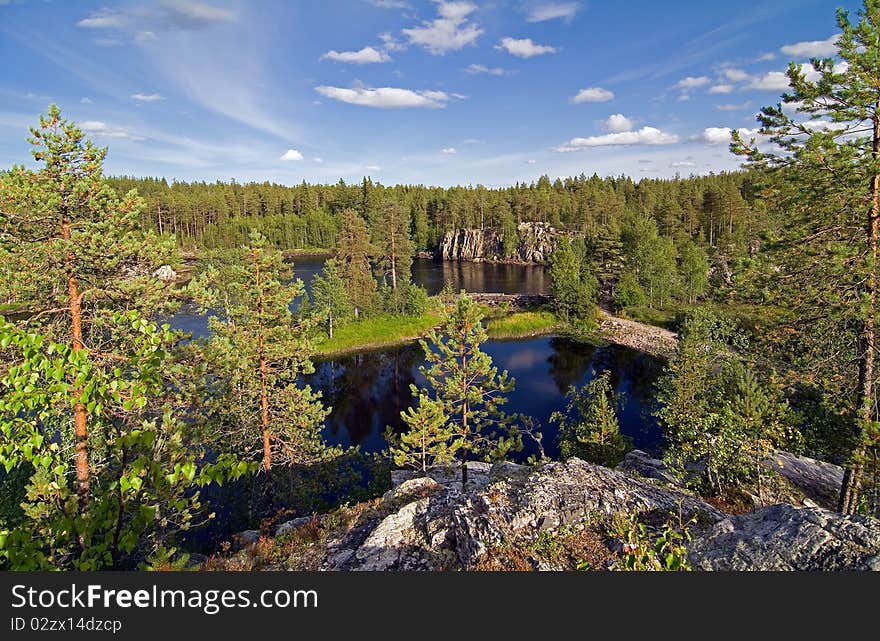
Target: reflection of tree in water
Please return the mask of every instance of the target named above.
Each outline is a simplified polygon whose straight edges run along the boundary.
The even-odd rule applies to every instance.
[[[597,348],[591,345],[574,341],[565,338],[555,337],[549,342],[553,352],[548,360],[550,366],[549,372],[560,394],[564,395],[570,386],[576,386],[580,384],[592,365]]]
[[[386,425],[399,426],[401,422],[399,413],[412,402],[409,384],[414,382],[413,368],[422,361],[422,352],[418,345],[406,345],[398,348],[352,355],[321,363],[317,367],[316,373],[311,384],[322,391],[325,404],[334,408],[326,420],[327,428],[334,437],[347,433],[351,444],[360,444],[374,434],[383,432]]]

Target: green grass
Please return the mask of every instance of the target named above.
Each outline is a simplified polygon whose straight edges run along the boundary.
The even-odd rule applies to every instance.
[[[559,320],[552,312],[544,310],[530,311],[514,312],[507,315],[490,318],[486,324],[489,337],[494,339],[527,337],[551,333],[558,328],[560,324]]]
[[[422,336],[432,328],[438,326],[443,318],[436,312],[429,312],[419,317],[405,317],[381,315],[350,323],[334,329],[334,335],[332,339],[327,338],[325,334],[319,338],[316,347],[316,356],[329,356],[366,349],[390,346],[411,341]]]
[[[626,308],[617,314],[624,318],[654,326],[672,330],[676,329],[676,322],[681,312],[684,311],[681,306],[670,306],[663,309],[652,308],[645,306],[634,306]]]

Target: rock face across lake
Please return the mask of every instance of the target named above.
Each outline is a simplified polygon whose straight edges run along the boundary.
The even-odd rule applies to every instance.
[[[546,223],[525,222],[518,225],[516,247],[512,255],[505,255],[502,233],[495,228],[473,229],[459,229],[446,232],[440,244],[439,251],[441,257],[445,260],[474,261],[506,261],[526,263],[543,263],[547,261],[562,233]]]

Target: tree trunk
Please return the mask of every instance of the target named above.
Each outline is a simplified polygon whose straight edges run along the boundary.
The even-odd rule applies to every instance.
[[[260,385],[261,425],[263,448],[263,468],[266,472],[270,471],[272,463],[270,430],[267,377],[268,379],[268,363],[265,357],[264,340],[262,329],[262,323],[263,303],[261,294],[257,300],[257,311],[260,321],[258,339],[258,350]],[[259,265],[256,269],[257,289],[261,286]]]
[[[391,250],[390,259],[392,285],[392,289],[396,291],[397,285],[395,240],[396,232],[396,223],[394,215],[394,207],[392,207],[390,213],[390,219],[391,223],[389,233],[390,231],[390,246]]]
[[[74,428],[76,441],[75,450],[75,463],[79,511],[82,515],[88,506],[89,500],[90,475],[88,449],[87,409],[82,401],[83,391],[80,387],[74,390]],[[69,311],[71,323],[72,349],[76,352],[84,349],[82,337],[82,320],[81,299],[76,276],[74,270],[72,254],[68,252],[66,259]],[[65,213],[62,219],[62,236],[68,243],[71,239],[71,223]]]
[[[878,244],[880,240],[880,174],[872,177],[872,205],[867,219],[866,234],[868,249],[869,275],[865,286],[868,303],[866,317],[863,321],[858,344],[859,370],[858,393],[856,407],[857,412],[855,430],[856,446],[849,464],[846,468],[838,502],[838,511],[847,514],[854,514],[857,506],[863,468],[863,457],[865,453],[863,438],[866,429],[874,419],[875,409],[875,360],[876,338],[877,274]],[[880,155],[880,101],[875,106],[873,123],[872,159],[876,161]]]
[[[269,414],[267,384],[268,365],[263,352],[263,338],[260,334],[259,341],[259,349],[260,355],[259,362],[260,378],[261,400],[261,421],[263,445],[263,469],[268,472],[271,468],[271,443],[269,427]]]

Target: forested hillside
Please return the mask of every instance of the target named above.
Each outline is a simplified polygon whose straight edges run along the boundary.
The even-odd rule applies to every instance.
[[[191,183],[152,178],[115,177],[109,181],[122,194],[135,187],[146,202],[141,224],[146,228],[175,234],[182,247],[229,248],[247,242],[247,229],[256,228],[281,249],[333,248],[343,210],[354,209],[373,226],[380,212],[389,203],[397,203],[409,217],[412,238],[418,250],[434,249],[443,233],[456,228],[496,227],[506,235],[515,235],[517,224],[526,221],[546,222],[563,229],[581,231],[592,237],[617,237],[627,217],[648,214],[655,220],[660,234],[680,239],[689,237],[703,245],[735,253],[744,251],[768,224],[764,206],[760,205],[756,174],[746,172],[666,180],[644,179],[637,183],[627,176],[602,178],[595,174],[555,180],[543,175],[537,182],[498,189],[475,186],[444,188],[415,185],[385,186],[366,177],[361,184],[301,185],[293,187],[270,183]]]

